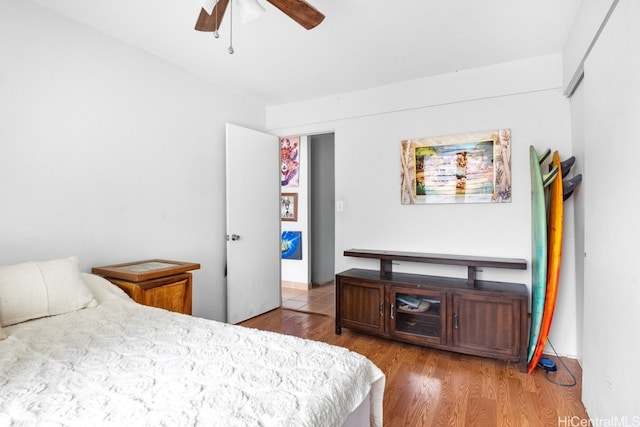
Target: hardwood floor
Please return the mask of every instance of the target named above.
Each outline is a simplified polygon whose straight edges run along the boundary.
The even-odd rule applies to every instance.
[[[588,418],[581,400],[581,370],[579,364],[571,359],[563,359],[577,378],[577,385],[573,387],[561,387],[546,380],[544,371],[538,369],[530,375],[520,373],[515,364],[494,360],[458,354],[390,341],[357,333],[344,329],[341,335],[335,335],[334,318],[326,315],[300,312],[280,308],[241,323],[245,326],[307,338],[345,347],[364,355],[374,362],[386,375],[386,382],[384,402],[384,427],[407,426],[546,426],[586,425]],[[550,375],[555,382],[568,383],[572,380],[559,363],[558,373]]]
[[[282,288],[282,308],[299,311],[316,313],[328,315],[334,315],[335,311],[334,301],[335,299],[334,293],[335,287],[333,283],[315,288],[308,290],[304,290],[288,288]]]

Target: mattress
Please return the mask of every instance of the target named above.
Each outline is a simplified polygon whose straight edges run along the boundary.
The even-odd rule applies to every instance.
[[[94,426],[297,426],[342,426],[353,410],[370,405],[370,426],[382,426],[382,401],[385,378],[381,370],[365,357],[344,348],[310,340],[198,318],[140,305],[132,301],[120,290],[98,276],[83,274],[83,278],[98,301],[98,306],[30,321],[3,328],[8,338],[0,342],[0,425]]]

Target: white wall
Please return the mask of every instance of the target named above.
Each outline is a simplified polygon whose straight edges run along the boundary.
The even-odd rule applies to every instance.
[[[309,264],[310,260],[309,253],[309,193],[308,189],[309,183],[309,160],[308,137],[303,134],[300,138],[299,175],[298,187],[282,188],[280,192],[287,193],[298,193],[298,214],[297,221],[281,221],[281,231],[302,231],[302,260],[281,259],[281,280],[303,284],[310,284],[309,269]],[[283,134],[280,136],[299,136],[291,134]]]
[[[530,185],[528,146],[533,143],[540,151],[548,147],[559,150],[562,159],[571,156],[570,112],[568,100],[562,96],[561,55],[553,55],[476,69],[298,103],[267,108],[267,128],[278,134],[335,132],[336,172],[336,200],[344,200],[344,212],[336,213],[336,271],[359,266],[377,269],[379,264],[370,260],[351,259],[341,254],[348,248],[365,248],[524,258],[531,264]],[[509,127],[512,131],[513,202],[505,204],[480,204],[404,206],[400,204],[400,143],[402,139],[479,131]],[[561,285],[566,290],[559,295],[551,339],[559,353],[576,356],[575,279],[573,245],[565,248]],[[531,271],[506,271],[493,269],[478,273],[481,279],[514,281],[531,285]],[[466,269],[405,264],[393,268],[398,271],[418,271],[466,276]],[[572,230],[573,224],[570,218],[565,224]]]
[[[310,178],[310,232],[311,236],[310,247],[310,274],[311,282],[314,286],[327,284],[333,281],[335,272],[334,266],[335,252],[335,167],[334,134],[318,134],[309,136],[310,166],[309,174]]]
[[[579,189],[574,192],[573,199],[575,208],[574,213],[574,229],[572,230],[575,235],[575,261],[576,283],[574,298],[576,302],[576,319],[577,359],[582,365],[583,357],[584,317],[585,310],[584,301],[584,290],[585,276],[584,271],[585,257],[585,200],[588,193],[588,176],[585,172],[586,161],[585,154],[585,129],[584,106],[584,85],[580,84],[574,91],[570,99],[571,105],[571,113],[573,153],[576,158],[576,163],[572,170],[574,174],[583,173],[583,180],[587,176],[586,181],[582,183]]]
[[[640,3],[636,0],[620,0],[584,63],[584,96],[585,206],[584,319],[583,355],[583,400],[590,417],[595,419],[618,420],[616,425],[637,425],[640,421],[640,401],[637,390],[640,379],[637,363],[637,353],[640,341],[637,326],[640,322],[640,272],[635,264],[638,260],[638,250],[640,199],[638,195],[636,174],[640,152],[638,137],[640,133],[640,37]]]
[[[224,122],[232,122],[249,127],[264,128],[265,108],[209,85],[183,70],[27,1],[19,0],[0,0],[0,264],[75,255],[79,256],[84,272],[93,266],[155,257],[199,262],[203,268],[194,273],[194,315],[225,320],[225,279]]]
[[[606,24],[610,14],[619,0],[582,0],[578,12],[563,50],[563,82],[565,95],[570,96],[578,86],[584,70],[584,63],[600,33]]]

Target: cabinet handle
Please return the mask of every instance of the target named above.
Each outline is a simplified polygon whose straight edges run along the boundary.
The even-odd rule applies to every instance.
[[[458,313],[456,312],[455,311],[453,316],[454,318],[454,329],[458,329],[459,325],[458,324]]]
[[[394,304],[391,304],[390,307],[390,315],[393,320],[395,317],[395,316],[394,312],[395,308]]]
[[[384,317],[384,304],[385,303],[381,302],[379,304],[379,309],[380,317]]]

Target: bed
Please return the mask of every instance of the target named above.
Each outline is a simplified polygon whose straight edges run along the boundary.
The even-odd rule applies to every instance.
[[[385,375],[367,358],[344,348],[310,340],[193,317],[137,304],[119,289],[101,277],[77,271],[77,258],[0,267],[0,425],[87,426],[294,426],[381,426]]]

